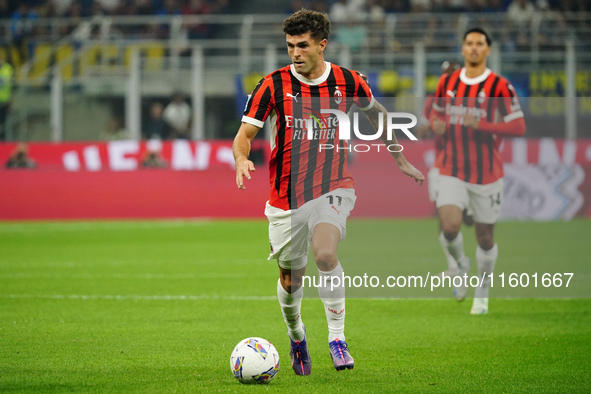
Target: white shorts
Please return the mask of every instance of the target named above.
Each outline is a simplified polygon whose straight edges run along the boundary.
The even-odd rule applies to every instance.
[[[454,205],[460,208],[462,211],[467,209],[473,216],[475,222],[486,224],[495,224],[500,216],[503,196],[503,177],[492,183],[484,185],[472,184],[451,176],[439,175],[438,180],[436,203],[437,208],[446,205]]]
[[[314,227],[320,223],[330,223],[340,230],[340,241],[346,237],[346,221],[355,204],[356,198],[354,189],[336,189],[304,204],[298,209],[284,211],[270,205],[267,201],[265,213],[269,221],[269,237],[271,249],[269,260],[277,259],[281,268],[296,270],[304,267],[307,263],[307,259]]]
[[[436,202],[439,178],[440,172],[439,174],[439,169],[436,167],[430,167],[432,168],[428,171],[427,178],[427,183],[428,187],[429,199],[432,202]]]

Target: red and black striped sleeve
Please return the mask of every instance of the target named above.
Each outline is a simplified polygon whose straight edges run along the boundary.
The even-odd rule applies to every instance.
[[[445,98],[446,86],[449,79],[449,74],[445,74],[441,76],[436,89],[434,98],[432,102],[432,107],[435,112],[439,113],[443,113],[445,109],[445,105],[444,98]]]
[[[514,119],[524,116],[517,96],[514,88],[508,80],[503,79],[498,88],[499,105],[501,113],[505,122],[508,122]]]
[[[355,104],[363,111],[366,111],[372,108],[374,104],[374,97],[366,77],[358,72],[352,72],[355,79],[356,89],[356,93],[354,99]]]
[[[262,128],[266,119],[272,111],[274,103],[273,96],[273,80],[269,76],[260,80],[259,82],[253,91],[249,96],[242,118],[242,122],[248,123],[260,128]]]
[[[503,135],[509,135],[520,136],[525,134],[526,127],[522,110],[514,88],[506,79],[502,78],[499,83],[492,99],[498,101],[494,104],[498,109],[502,117],[502,122],[498,123],[491,122],[487,119],[481,119],[478,125],[478,130]]]

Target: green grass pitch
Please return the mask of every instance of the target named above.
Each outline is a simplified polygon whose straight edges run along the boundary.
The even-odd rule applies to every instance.
[[[459,303],[450,298],[354,298],[347,301],[347,339],[356,362],[355,370],[336,372],[332,367],[326,342],[327,330],[321,303],[317,298],[304,299],[302,315],[307,327],[313,367],[312,376],[296,377],[289,366],[289,346],[275,293],[278,268],[268,260],[267,225],[266,221],[169,221],[0,223],[0,392],[109,392],[132,393],[171,392],[493,392],[591,392],[591,298],[493,298],[488,316],[470,316],[471,299]],[[575,272],[572,285],[585,297],[590,297],[591,220],[577,220],[566,223],[501,222],[495,235],[501,250],[497,270]],[[347,239],[340,247],[340,256],[346,272],[372,267],[370,260],[390,261],[383,272],[410,273],[414,267],[421,271],[441,272],[445,264],[437,239],[436,221],[350,220]],[[278,377],[267,386],[242,386],[230,374],[229,355],[236,342],[248,336],[262,336],[275,344],[282,360]],[[472,229],[464,229],[467,253],[473,255],[475,245]],[[376,251],[385,255],[370,257]]]

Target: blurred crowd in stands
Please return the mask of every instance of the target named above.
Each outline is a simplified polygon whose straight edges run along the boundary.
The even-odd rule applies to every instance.
[[[549,9],[566,12],[590,11],[591,1],[587,0],[455,0],[336,0],[330,1],[292,0],[290,12],[304,7],[326,12],[331,16],[331,20],[336,22],[343,21],[352,15],[368,15],[373,18],[379,18],[385,13],[428,12],[505,12],[518,14],[533,13],[537,10],[544,10]]]
[[[0,0],[0,86],[4,87],[5,93],[0,92],[0,141],[17,135],[19,126],[14,122],[7,126],[14,75],[25,62],[40,54],[41,61],[29,70],[32,76],[36,72],[47,77],[52,74],[42,72],[57,62],[58,54],[43,55],[49,46],[69,35],[72,39],[64,47],[72,52],[77,44],[88,39],[115,40],[158,39],[175,44],[168,47],[156,48],[154,56],[144,49],[143,56],[160,61],[174,51],[182,56],[192,39],[224,38],[235,39],[243,34],[243,26],[234,20],[248,20],[240,15],[289,14],[303,8],[326,12],[333,24],[330,48],[348,48],[351,52],[370,55],[362,58],[370,59],[371,55],[388,53],[413,54],[416,42],[422,42],[427,51],[457,53],[461,39],[457,28],[461,23],[477,25],[490,32],[502,53],[532,54],[532,58],[524,57],[513,62],[529,68],[535,53],[562,50],[567,39],[574,37],[577,52],[584,53],[591,51],[591,0],[247,0]],[[142,108],[142,137],[149,139],[191,139],[191,101],[177,93],[174,97],[152,102]],[[122,64],[127,53],[125,47],[113,45],[95,53],[89,64],[113,65]],[[101,137],[106,140],[129,138],[122,114],[114,114]],[[268,40],[270,36],[280,38],[281,23],[255,23],[249,36],[254,40]],[[219,15],[238,14],[238,18],[212,18],[214,22],[195,18],[189,19],[171,18],[165,23],[156,18],[121,18],[114,22],[100,16],[127,17],[144,16]],[[15,166],[31,166],[21,158],[28,153],[22,148],[13,155]],[[206,54],[223,56],[230,52],[227,48],[211,48]],[[535,60],[539,66],[543,62],[552,63],[560,59],[548,57]],[[82,72],[83,67],[72,67],[71,73]],[[396,80],[388,85],[398,86]]]
[[[336,23],[354,15],[368,14],[374,18],[378,18],[387,13],[425,12],[508,12],[518,18],[528,18],[537,10],[549,9],[566,12],[574,12],[589,11],[591,4],[590,0],[382,0],[285,0],[272,2],[277,5],[285,2],[285,12],[289,13],[302,8],[312,9],[328,13]],[[103,15],[124,16],[147,15],[194,15],[236,13],[249,13],[249,6],[238,0],[0,0],[0,19],[32,20],[42,17],[68,17],[73,18]],[[262,2],[250,2],[252,13],[265,12]],[[277,9],[273,7],[265,7],[269,10]]]
[[[101,15],[124,16],[149,15],[186,15],[230,13],[230,0],[224,0],[0,0],[0,18],[23,19],[35,19],[41,17],[66,17],[75,18]]]
[[[466,13],[478,19],[478,23],[487,27],[489,13],[505,13],[503,26],[493,26],[494,30],[499,27],[506,33],[501,39],[505,51],[517,51],[526,48],[531,42],[527,32],[539,15],[542,23],[537,25],[548,32],[555,30],[557,34],[547,34],[536,41],[542,45],[552,41],[563,42],[567,23],[564,17],[565,12],[577,15],[587,15],[586,11],[591,10],[591,0],[281,0],[270,2],[266,0],[251,0],[247,2],[239,0],[0,0],[0,44],[13,45],[20,49],[22,59],[28,56],[24,46],[29,38],[41,38],[55,41],[74,32],[79,39],[99,36],[99,30],[96,24],[92,32],[85,28],[81,18],[107,16],[158,16],[235,14],[290,13],[302,8],[314,9],[328,14],[335,27],[334,31],[337,42],[343,43],[355,52],[368,43],[368,27],[377,31],[388,15],[399,16],[398,27],[424,32],[422,39],[429,47],[430,36],[435,46],[442,40],[441,24],[449,23],[437,19],[434,15],[446,16],[455,13]],[[117,31],[120,38],[171,39],[171,25],[120,25]],[[192,22],[183,24],[182,35],[188,39],[203,39],[215,37],[228,33],[220,25]],[[431,17],[424,26],[405,25],[405,16],[411,17],[431,11]],[[37,20],[48,17],[65,17],[59,24],[41,24]],[[589,30],[587,25],[588,17],[580,20],[585,30]],[[454,41],[457,37],[453,36],[447,41]],[[404,48],[406,44],[402,43],[399,47]],[[409,40],[417,40],[412,35]]]

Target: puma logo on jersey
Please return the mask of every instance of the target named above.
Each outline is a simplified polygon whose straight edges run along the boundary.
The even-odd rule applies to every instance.
[[[298,101],[297,96],[299,95],[299,91],[295,96],[289,93],[286,93],[286,97],[292,98],[297,104]]]
[[[446,94],[450,97],[453,97],[451,98],[455,97],[455,89],[454,91],[450,90],[447,90]]]

